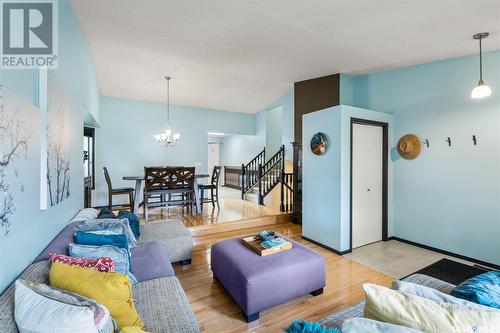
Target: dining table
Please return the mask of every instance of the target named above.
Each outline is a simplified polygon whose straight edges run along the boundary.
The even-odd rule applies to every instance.
[[[145,179],[144,175],[139,176],[123,176],[123,180],[131,181],[135,181],[135,192],[133,212],[135,214],[137,214],[142,200],[141,200],[143,188],[143,183]],[[201,210],[200,194],[198,188],[198,179],[209,178],[209,174],[195,174],[194,188],[195,192],[196,200],[196,206],[197,212],[200,212]]]

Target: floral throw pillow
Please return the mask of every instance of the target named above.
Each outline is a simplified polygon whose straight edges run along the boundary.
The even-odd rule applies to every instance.
[[[50,257],[49,262],[52,263],[57,262],[73,266],[85,267],[86,268],[91,268],[100,272],[115,272],[115,264],[113,259],[109,257],[93,258],[82,258],[67,256],[66,255],[50,253]]]

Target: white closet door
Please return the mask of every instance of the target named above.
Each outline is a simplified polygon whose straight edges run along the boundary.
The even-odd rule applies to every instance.
[[[378,241],[382,240],[382,196],[383,191],[382,187],[383,159],[383,128],[380,126],[376,126],[360,124],[353,124],[352,143],[352,248],[354,248]]]

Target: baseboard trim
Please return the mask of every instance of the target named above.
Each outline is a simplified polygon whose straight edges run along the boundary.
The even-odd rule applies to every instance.
[[[339,251],[323,244],[313,240],[304,236],[302,236],[302,240],[303,239],[316,245],[320,247],[336,254],[341,255],[347,254],[352,252],[351,250],[341,251]]]
[[[473,258],[465,256],[444,250],[426,245],[398,237],[393,236],[388,238],[388,240],[395,240],[411,245],[415,246],[432,251],[457,258],[475,263],[484,266],[493,268],[498,270],[500,269],[500,265],[498,265]]]

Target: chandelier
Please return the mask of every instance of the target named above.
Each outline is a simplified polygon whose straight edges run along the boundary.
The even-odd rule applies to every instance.
[[[174,147],[177,143],[181,135],[178,133],[173,134],[172,130],[170,128],[170,99],[169,101],[170,81],[171,77],[169,76],[164,77],[167,81],[167,125],[165,130],[163,133],[155,135],[155,139],[160,143],[165,145],[167,147]]]

